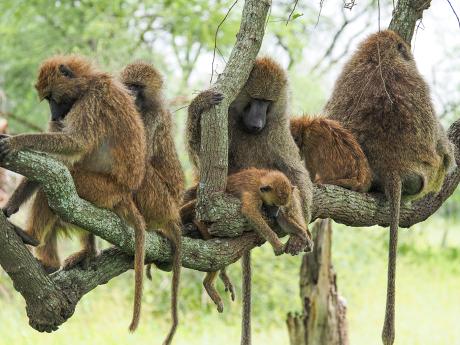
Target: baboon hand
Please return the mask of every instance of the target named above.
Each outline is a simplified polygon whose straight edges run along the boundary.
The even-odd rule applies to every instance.
[[[212,90],[208,90],[206,91],[205,91],[201,94],[203,107],[203,112],[210,109],[214,106],[219,105],[224,98],[224,96],[222,93]]]
[[[7,137],[5,138],[0,138],[0,161],[2,161],[8,156],[13,153],[17,151],[17,149],[15,148],[13,148],[13,146],[11,142],[11,137]]]
[[[288,240],[285,247],[285,253],[293,255],[297,255],[302,251],[308,246],[309,242],[308,238],[306,236],[304,237],[296,235],[291,235]]]
[[[19,208],[15,206],[10,206],[6,205],[2,210],[5,216],[8,218],[12,215],[18,212]]]

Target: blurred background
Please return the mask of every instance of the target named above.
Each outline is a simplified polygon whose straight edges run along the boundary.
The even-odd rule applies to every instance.
[[[150,61],[165,75],[165,94],[175,121],[176,141],[183,167],[189,180],[192,172],[184,149],[183,134],[188,102],[200,91],[209,87],[212,73],[215,78],[224,67],[238,31],[243,0],[239,1],[215,34],[218,26],[235,0],[147,0],[143,1],[99,0],[0,0],[0,130],[13,134],[44,131],[49,113],[47,104],[39,103],[34,87],[37,69],[43,59],[55,53],[77,53],[89,56],[103,69],[116,74],[128,63],[138,59]],[[293,12],[294,1],[274,0],[261,53],[274,56],[288,69],[291,79],[292,115],[319,114],[344,63],[362,38],[379,29],[377,1],[350,2],[332,1],[299,2]],[[397,344],[460,344],[460,211],[460,192],[456,192],[435,215],[425,222],[401,231],[397,286]],[[53,334],[40,334],[29,326],[21,296],[14,290],[8,277],[0,268],[0,344],[160,344],[169,326],[169,274],[155,270],[153,282],[146,281],[141,327],[134,335],[127,330],[131,314],[133,275],[130,271],[83,297],[72,318]],[[333,261],[338,277],[338,290],[347,299],[350,345],[378,344],[384,312],[386,282],[387,232],[380,227],[359,229],[334,224]],[[419,68],[430,84],[437,112],[446,129],[460,114],[460,25],[448,1],[434,1],[418,25],[412,46]],[[254,344],[289,344],[285,321],[287,312],[301,311],[298,282],[301,257],[275,257],[267,245],[253,250],[253,320]],[[240,299],[232,304],[218,281],[218,287],[226,302],[224,314],[218,314],[202,288],[202,273],[184,269],[181,290],[181,323],[174,344],[238,344],[240,331]],[[0,177],[0,203],[5,202],[19,176],[4,172]],[[393,1],[381,0],[381,29],[388,27]],[[228,268],[239,298],[241,271],[238,263]],[[70,254],[78,245],[65,238],[60,245],[64,254]],[[13,218],[17,224],[23,225],[26,212],[22,211]],[[460,14],[460,3],[451,1],[456,12]],[[292,20],[287,24],[287,19],[293,10]]]

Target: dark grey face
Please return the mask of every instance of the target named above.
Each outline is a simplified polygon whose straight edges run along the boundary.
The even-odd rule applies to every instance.
[[[50,97],[46,97],[47,101],[48,101],[51,113],[51,117],[52,121],[62,121],[69,112],[75,102],[76,101],[69,101],[58,103],[53,99]]]
[[[135,99],[135,103],[137,108],[141,110],[146,106],[146,101],[145,92],[144,93],[145,86],[144,85],[134,84],[128,84],[127,86],[130,91]]]
[[[70,111],[72,107],[76,100],[57,102],[52,98],[52,95],[44,98],[48,101],[51,113],[51,117],[52,121],[62,121]],[[73,72],[68,66],[61,64],[59,67],[59,72],[65,77],[69,79],[75,78],[75,74]]]
[[[266,100],[260,99],[252,99],[244,109],[242,115],[242,121],[243,129],[247,132],[252,134],[256,134],[260,132],[265,128],[267,120],[267,113],[269,106],[271,102]]]

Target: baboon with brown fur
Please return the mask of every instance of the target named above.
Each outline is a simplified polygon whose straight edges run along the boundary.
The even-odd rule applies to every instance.
[[[30,149],[53,154],[69,166],[79,196],[99,207],[110,209],[134,226],[135,232],[135,292],[133,318],[129,330],[134,331],[138,325],[140,316],[144,259],[145,223],[134,202],[132,192],[139,188],[145,173],[145,136],[142,121],[129,94],[123,85],[107,74],[96,70],[88,60],[78,56],[53,56],[44,61],[40,68],[36,87],[41,100],[46,99],[50,105],[51,115],[50,129],[48,133],[19,135],[0,140],[0,159],[16,151]],[[41,187],[35,195],[27,228],[28,233],[42,242],[35,252],[44,265],[56,270],[60,265],[57,247],[57,234],[65,225],[49,207],[45,194]],[[95,236],[83,230],[81,237],[83,249],[65,260],[64,269],[79,264],[87,265],[89,259],[97,255]],[[24,193],[23,198],[18,194],[12,199],[19,203],[32,194],[34,183],[30,184],[25,180],[17,193]],[[19,205],[10,204],[7,210],[14,211]]]
[[[243,88],[230,106],[228,114],[229,128],[229,152],[228,173],[232,174],[241,170],[253,167],[263,169],[271,169],[278,170],[284,173],[294,185],[298,187],[301,195],[303,211],[307,224],[310,220],[310,210],[312,199],[312,184],[307,171],[303,165],[296,145],[290,133],[287,111],[288,99],[288,82],[286,72],[271,58],[266,57],[257,59],[248,79]],[[222,101],[222,95],[212,90],[208,90],[199,94],[190,104],[186,131],[189,155],[195,167],[199,170],[199,157],[201,141],[201,114]]]
[[[287,253],[296,255],[303,250],[305,241],[311,243],[311,235],[308,230],[302,212],[300,196],[297,188],[293,186],[287,177],[279,171],[262,169],[249,168],[228,176],[225,192],[236,197],[241,200],[241,212],[259,235],[271,244],[276,255]],[[276,234],[267,223],[262,214],[262,206],[272,208],[276,216],[280,218],[282,227],[289,233],[296,236],[290,238],[286,244],[282,243]],[[204,280],[203,284],[208,294],[217,306],[219,312],[223,312],[223,303],[214,286],[215,279],[218,272],[208,272]],[[184,223],[193,222],[195,214],[196,198],[187,202],[181,209],[181,217]],[[197,227],[205,240],[211,237],[205,226],[198,223]],[[302,241],[296,241],[297,237],[306,236]],[[192,195],[197,194],[193,191],[186,194]],[[196,191],[197,186],[191,187]]]
[[[344,128],[336,121],[322,117],[315,117],[304,116],[291,119],[290,123],[291,133],[299,149],[311,178],[315,183],[336,185],[359,192],[365,192],[369,189],[371,181],[371,173],[367,159],[356,139],[350,131]]]
[[[164,344],[170,344],[178,324],[178,294],[181,266],[181,235],[179,209],[184,187],[184,176],[174,144],[172,132],[172,119],[163,99],[162,92],[163,81],[161,75],[152,65],[140,61],[127,66],[121,73],[121,80],[133,93],[137,107],[144,121],[147,141],[147,150],[146,171],[144,179],[140,187],[134,196],[135,201],[146,222],[148,229],[159,229],[160,233],[169,239],[173,247],[173,277],[171,297],[172,327]]]
[[[325,108],[327,115],[332,119],[337,120],[356,137],[368,159],[373,174],[372,189],[384,191],[390,203],[390,212],[391,216],[388,273],[387,303],[382,337],[384,345],[393,344],[395,335],[394,324],[395,280],[397,242],[401,196],[405,200],[415,200],[430,192],[439,190],[452,159],[448,157],[452,152],[450,147],[438,148],[449,144],[436,118],[430,96],[429,87],[418,71],[408,44],[393,31],[387,30],[372,35],[365,40],[345,66],[335,85],[332,95]]]

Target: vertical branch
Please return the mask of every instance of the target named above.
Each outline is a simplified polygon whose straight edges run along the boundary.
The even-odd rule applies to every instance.
[[[417,21],[421,19],[423,15],[423,11],[429,8],[432,0],[398,0],[397,4],[394,10],[392,15],[392,19],[388,28],[396,32],[410,45],[414,32]]]
[[[260,49],[265,29],[265,23],[271,0],[246,0],[243,8],[241,24],[236,43],[232,50],[229,60],[223,72],[211,88],[224,95],[223,101],[217,106],[210,110],[203,113],[201,121],[200,181],[198,193],[197,217],[208,221],[213,218],[212,197],[225,189],[228,166],[228,109],[230,104],[235,98],[248,78],[256,57]]]

